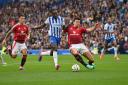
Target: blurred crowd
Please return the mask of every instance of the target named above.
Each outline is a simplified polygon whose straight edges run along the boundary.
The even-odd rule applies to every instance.
[[[88,27],[93,26],[95,22],[99,22],[102,23],[102,27],[107,22],[107,18],[110,17],[112,18],[113,22],[116,26],[116,33],[117,37],[118,45],[120,45],[119,50],[121,49],[128,50],[128,1],[126,0],[38,0],[36,1],[32,0],[29,1],[23,1],[13,2],[10,4],[8,4],[0,9],[0,29],[2,29],[5,34],[13,25],[14,25],[18,18],[18,14],[23,13],[25,14],[26,18],[26,23],[32,28],[37,25],[43,24],[45,20],[49,15],[50,17],[50,10],[54,8],[57,9],[59,15],[63,16],[65,19],[66,24],[69,24],[73,19],[75,16],[79,16],[82,18],[83,22],[83,26]],[[50,48],[50,44],[48,40],[48,27],[46,27],[42,29],[31,29],[31,35],[30,39],[27,44],[30,49],[37,49],[41,47],[42,46],[45,48]],[[103,37],[104,35],[103,28],[102,29],[98,29],[95,31],[91,33],[87,34],[84,35],[85,39],[85,43],[89,48],[93,42],[93,44],[98,44],[102,42],[103,42]],[[62,39],[61,44],[59,48],[62,49],[68,48],[66,36],[63,36]]]

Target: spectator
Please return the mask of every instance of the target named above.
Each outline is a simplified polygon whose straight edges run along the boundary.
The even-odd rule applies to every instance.
[[[0,9],[0,26],[1,28],[4,32],[5,34],[10,28],[10,20],[17,20],[17,17],[19,13],[23,13],[26,15],[27,23],[30,27],[33,27],[42,23],[46,18],[46,17],[50,16],[50,12],[51,8],[58,8],[58,14],[59,14],[65,17],[66,23],[67,24],[71,22],[75,16],[79,16],[85,20],[86,20],[89,26],[92,26],[96,20],[97,21],[101,22],[104,26],[104,23],[106,23],[107,18],[111,16],[113,20],[114,24],[116,24],[116,33],[119,34],[123,34],[124,37],[128,38],[128,28],[127,30],[128,24],[128,1],[126,0],[41,0],[38,2],[34,1],[28,2],[29,1],[13,2],[12,4],[8,4]],[[43,42],[43,47],[48,48],[49,48],[48,38],[47,33],[48,28],[44,28],[44,30],[32,30],[31,33],[31,37],[28,43],[29,48],[36,49],[38,49],[42,44]],[[92,41],[94,37],[99,44],[103,39],[104,34],[103,29],[99,29],[101,30],[98,30],[83,37],[87,38],[86,39],[85,43],[89,46],[90,46],[90,39],[92,39]],[[64,48],[66,47],[66,43],[65,36],[62,40],[61,44],[62,44],[60,48]],[[121,45],[121,47],[122,47],[124,48],[125,47]],[[43,35],[42,32],[39,31],[43,31]],[[126,41],[124,44],[124,46],[126,42],[127,43]]]

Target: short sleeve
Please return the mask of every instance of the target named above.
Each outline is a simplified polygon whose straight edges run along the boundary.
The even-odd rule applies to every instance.
[[[11,29],[11,31],[15,32],[16,29],[19,24],[20,23],[15,24]]]
[[[45,21],[44,23],[47,24],[49,24],[49,18],[50,20],[49,16]]]
[[[105,24],[104,26],[104,30],[107,30],[108,26],[108,24]]]
[[[84,33],[88,32],[87,31],[86,28],[81,28],[81,32]]]

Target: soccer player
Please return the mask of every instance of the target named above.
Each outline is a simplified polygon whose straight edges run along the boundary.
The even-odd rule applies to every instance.
[[[12,53],[11,57],[14,58],[16,58],[17,54],[17,53],[19,50],[22,54],[22,58],[21,63],[19,69],[19,70],[23,70],[24,69],[24,65],[26,61],[27,55],[27,47],[25,43],[26,41],[29,37],[29,33],[30,29],[29,28],[25,23],[25,19],[24,15],[20,15],[19,18],[19,22],[12,27],[7,34],[4,39],[2,43],[4,46],[6,43],[6,41],[8,37],[9,37],[12,32],[14,36],[13,40],[14,38],[14,41],[12,47]]]
[[[100,57],[101,59],[103,55],[104,57],[104,51],[106,50],[110,51],[108,50],[112,49],[114,50],[114,57],[116,60],[120,60],[120,59],[117,54],[118,50],[118,48],[116,40],[115,30],[115,26],[112,22],[111,16],[110,18],[109,16],[108,21],[104,26],[105,37],[104,35],[105,43],[105,48],[102,49],[105,50],[101,52],[101,57]],[[109,48],[110,47],[112,48]]]
[[[0,57],[3,65],[4,65],[8,64],[6,63],[3,57],[6,53],[5,54],[6,50],[6,48],[7,47],[3,46],[1,52],[0,53]]]
[[[53,10],[52,12],[52,16],[49,16],[44,23],[45,24],[43,24],[39,26],[33,27],[35,28],[39,29],[37,28],[42,28],[46,26],[48,23],[49,27],[49,32],[48,30],[49,39],[51,47],[51,52],[49,53],[53,55],[53,57],[56,70],[59,70],[60,66],[58,63],[58,57],[57,53],[58,45],[60,44],[61,38],[62,28],[64,24],[65,26],[64,18],[60,16],[57,14],[57,10]],[[40,54],[38,55],[40,55],[39,58],[39,59],[43,59],[41,58],[40,57],[42,57],[43,54],[40,52]]]
[[[93,65],[94,61],[93,56],[89,50],[84,44],[82,34],[85,33],[90,32],[94,30],[99,27],[99,24],[96,24],[94,27],[86,29],[86,28],[81,27],[80,20],[79,18],[75,18],[74,23],[73,21],[73,25],[69,25],[68,27],[64,29],[64,33],[67,33],[68,35],[68,40],[69,48],[71,53],[75,58],[75,59],[87,68],[89,69],[93,69],[94,67],[94,63]],[[82,55],[88,59],[90,61],[87,63],[85,63],[81,56]]]
[[[1,49],[0,56],[1,60],[3,65],[6,65],[6,63],[3,57],[4,53],[5,55],[6,47],[2,46],[2,44],[1,44],[4,38],[4,34],[2,29],[0,29],[0,51]]]

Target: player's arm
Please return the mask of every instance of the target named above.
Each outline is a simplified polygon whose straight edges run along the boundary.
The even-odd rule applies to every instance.
[[[62,35],[64,36],[68,31],[68,27],[69,29],[70,25],[66,26],[63,26],[62,30],[63,29],[62,31]]]
[[[63,25],[62,28],[62,35],[64,35],[67,31],[68,33],[68,29],[71,25],[70,23],[69,25],[65,26],[67,25]]]
[[[33,27],[35,29],[41,29],[46,26],[45,22],[44,24]]]
[[[65,26],[67,25],[63,25],[62,28],[62,30],[66,30],[69,26],[70,25]]]
[[[91,32],[98,28],[101,28],[101,24],[99,23],[97,23],[93,26],[95,27],[93,27],[86,29],[87,32]]]
[[[63,25],[62,28],[64,30],[68,29],[72,24],[72,23],[67,24],[69,25]]]
[[[65,21],[63,17],[63,23],[62,30],[67,30],[73,23],[74,22],[69,22],[69,24],[67,25],[65,25]]]
[[[68,26],[64,25],[62,26],[62,30],[65,31],[69,30],[67,29],[73,24],[71,23],[67,25]]]
[[[34,29],[41,29],[46,26],[46,25],[50,23],[50,17],[48,17],[43,24],[39,25],[40,26],[35,26]]]
[[[6,44],[6,41],[12,32],[14,28],[13,26],[7,33],[4,39],[3,40],[2,45]]]
[[[27,40],[30,39],[30,35],[31,31],[29,27],[28,29],[27,38]]]

